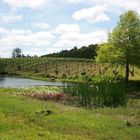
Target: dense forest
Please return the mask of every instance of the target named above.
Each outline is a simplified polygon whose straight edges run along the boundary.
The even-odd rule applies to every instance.
[[[81,58],[94,59],[96,55],[96,52],[97,44],[93,45],[93,44],[88,46],[84,46],[78,49],[77,47],[72,48],[74,49],[68,50],[62,50],[61,52],[45,55],[41,56],[44,57],[59,57],[74,58]]]

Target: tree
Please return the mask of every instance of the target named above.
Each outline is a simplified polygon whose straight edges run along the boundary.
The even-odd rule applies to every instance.
[[[92,44],[88,46],[84,46],[78,49],[76,46],[70,50],[63,50],[58,53],[55,53],[42,56],[43,57],[59,57],[74,58],[82,58],[93,59],[93,58],[95,59],[96,54],[96,50],[97,44],[94,45]]]
[[[18,58],[22,56],[21,52],[22,54],[22,52],[20,48],[15,48],[14,50],[13,48],[12,54],[12,58]]]
[[[109,62],[118,63],[124,65],[126,70],[125,74],[126,80],[127,82],[129,79],[129,68],[130,64],[140,66],[140,17],[135,11],[131,11],[131,10],[125,13],[120,16],[120,19],[115,29],[109,34],[108,43],[100,46],[100,47],[97,51],[97,55],[96,61],[101,62]]]
[[[4,59],[1,59],[0,57],[0,74],[4,74],[5,72],[5,63]]]

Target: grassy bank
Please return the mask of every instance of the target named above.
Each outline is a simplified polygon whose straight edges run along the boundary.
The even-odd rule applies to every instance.
[[[45,102],[28,97],[18,96],[11,93],[17,92],[12,89],[4,89],[0,91],[0,140],[13,140],[11,139],[19,140],[23,140],[27,139],[33,140],[37,139],[38,140],[75,140],[108,140],[112,139],[117,140],[135,140],[140,139],[140,133],[139,135],[140,127],[140,100],[133,100],[129,101],[129,103],[126,108],[121,107],[115,108],[106,108],[90,110],[86,110],[82,108],[78,108],[71,106],[64,105],[60,103],[56,102],[51,102],[49,101]],[[127,119],[132,124],[126,126]],[[48,116],[47,111],[52,111]]]

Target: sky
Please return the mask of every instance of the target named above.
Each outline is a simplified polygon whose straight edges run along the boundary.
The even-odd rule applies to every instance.
[[[108,32],[112,30],[117,24],[120,15],[125,12],[129,10],[134,10],[140,14],[140,0],[79,0],[0,0],[0,57],[11,57],[11,53],[14,48],[21,48],[23,54],[36,55],[40,56],[46,54],[57,52],[66,49],[70,49],[77,45],[78,48],[92,44],[99,44],[107,41]]]

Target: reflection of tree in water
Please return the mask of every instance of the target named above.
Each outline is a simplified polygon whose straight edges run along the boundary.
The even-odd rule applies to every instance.
[[[4,76],[0,76],[0,82],[5,80],[5,77]]]
[[[3,74],[5,71],[5,65],[3,61],[4,60],[0,60],[0,74]]]

